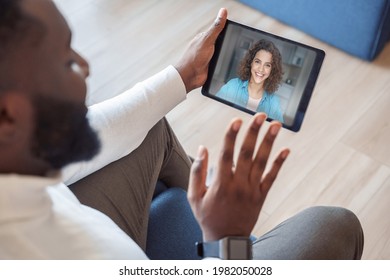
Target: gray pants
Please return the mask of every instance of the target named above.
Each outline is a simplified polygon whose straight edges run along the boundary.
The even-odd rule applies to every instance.
[[[70,186],[70,188],[82,203],[97,209],[110,217],[123,230],[145,250],[146,245],[147,229],[150,206],[157,179],[169,186],[179,186],[185,190],[187,189],[191,162],[165,119],[163,119],[153,127],[141,145],[129,155],[111,164]],[[255,259],[361,259],[363,248],[363,232],[357,217],[351,212],[343,208],[333,207],[312,207],[301,212],[277,226],[254,242],[253,253]]]

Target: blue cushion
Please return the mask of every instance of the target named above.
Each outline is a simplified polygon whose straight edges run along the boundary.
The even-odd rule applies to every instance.
[[[202,233],[200,227],[194,217],[187,198],[187,194],[183,189],[177,188],[168,188],[154,198],[151,206],[149,220],[147,238],[146,253],[150,259],[163,260],[190,259],[199,259],[196,252],[195,242],[202,241]]]
[[[390,37],[390,1],[386,0],[289,0],[238,0],[241,2],[248,5],[285,23],[301,30],[312,36],[324,41],[351,54],[366,60],[373,60],[382,49]]]

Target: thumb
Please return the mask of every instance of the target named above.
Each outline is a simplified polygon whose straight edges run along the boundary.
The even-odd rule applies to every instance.
[[[205,185],[207,175],[208,157],[208,152],[206,148],[201,145],[198,149],[197,157],[192,165],[190,173],[189,185],[188,192],[188,198],[191,203],[195,203],[201,199],[206,191],[206,183]]]
[[[225,8],[221,8],[215,21],[214,22],[207,31],[206,34],[206,38],[210,40],[215,41],[220,33],[222,31],[225,26],[227,19],[227,11]]]

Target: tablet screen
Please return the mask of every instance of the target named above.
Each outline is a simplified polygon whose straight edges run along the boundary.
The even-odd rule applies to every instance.
[[[210,63],[208,78],[202,89],[202,94],[228,105],[248,113],[265,112],[270,120],[280,121],[284,127],[295,132],[299,130],[309,103],[325,54],[322,50],[256,29],[228,20],[224,29],[221,33],[216,42],[215,52]]]

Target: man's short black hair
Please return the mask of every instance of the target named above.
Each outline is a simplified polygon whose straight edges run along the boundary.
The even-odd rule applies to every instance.
[[[10,54],[18,51],[22,47],[32,47],[40,42],[45,32],[44,25],[37,19],[25,13],[22,8],[21,4],[23,0],[0,0],[0,92],[5,89],[5,85],[10,81],[6,81],[7,77],[7,69],[13,62],[8,60],[13,59]]]
[[[22,30],[25,29],[25,20],[20,6],[21,0],[0,0],[0,56],[4,55],[3,53],[12,42],[17,40],[17,39],[22,37]]]

